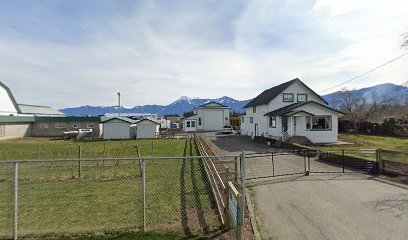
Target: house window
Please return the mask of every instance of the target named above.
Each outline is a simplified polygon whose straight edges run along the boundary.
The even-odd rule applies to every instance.
[[[256,106],[254,106],[253,109],[253,113],[256,113]]]
[[[244,117],[241,117],[241,122],[244,123]]]
[[[306,102],[307,100],[307,94],[297,94],[297,102]]]
[[[253,123],[253,117],[250,117],[250,123]]]
[[[73,123],[73,128],[80,128],[80,124],[75,123],[74,125]]]
[[[48,123],[41,123],[40,125],[40,129],[48,129],[49,127]]]
[[[293,102],[294,100],[294,94],[292,93],[283,93],[283,102]]]
[[[269,119],[269,127],[274,128],[276,128],[276,116],[270,116]]]
[[[87,128],[94,128],[94,124],[87,124]]]
[[[191,121],[191,127],[194,128],[195,126],[195,121]]]
[[[190,126],[190,121],[186,121],[186,127],[189,128]]]
[[[309,130],[326,130],[330,131],[332,128],[332,117],[330,116],[315,116],[311,117],[308,117],[306,123],[306,128]]]
[[[66,128],[66,124],[64,123],[57,123],[56,125],[55,123],[55,128],[62,129]]]
[[[200,116],[198,119],[198,125],[201,126],[202,126],[202,120]]]

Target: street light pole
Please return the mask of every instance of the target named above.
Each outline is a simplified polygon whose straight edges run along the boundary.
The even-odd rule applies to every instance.
[[[118,97],[118,116],[122,115],[121,114],[121,104],[120,102],[121,98],[120,100],[121,95],[120,92],[117,93]]]

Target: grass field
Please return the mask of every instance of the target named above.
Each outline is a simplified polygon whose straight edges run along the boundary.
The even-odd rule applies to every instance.
[[[325,146],[317,146],[312,148],[327,151],[338,151],[345,150],[347,155],[359,157],[372,160],[375,160],[375,154],[369,152],[364,150],[371,149],[382,149],[391,151],[408,152],[408,138],[400,138],[394,137],[378,136],[359,134],[339,134],[339,140],[351,143],[354,143],[351,145]],[[383,157],[389,160],[397,161],[399,162],[408,163],[408,155],[402,156],[393,155],[392,157],[390,153],[383,153]]]
[[[19,232],[21,236],[92,236],[117,234],[123,232],[140,232],[142,228],[141,172],[139,161],[114,161],[103,160],[91,162],[67,161],[55,163],[19,163]],[[200,160],[153,160],[145,161],[146,171],[146,230],[165,232],[182,232],[183,236],[199,233],[211,232],[219,227],[218,218],[215,211],[213,199]],[[152,156],[152,143],[154,143],[154,156],[159,157],[163,156],[174,157],[198,155],[194,140],[178,140],[172,139],[158,140],[97,142],[78,143],[70,141],[53,141],[43,138],[27,138],[0,142],[1,160],[20,159],[71,159],[80,156],[84,158],[137,157],[137,144],[140,148],[142,157]],[[13,164],[2,163],[0,169],[0,231],[0,239],[12,236],[13,218]],[[161,239],[144,237],[139,239]],[[177,239],[168,237],[164,239]]]

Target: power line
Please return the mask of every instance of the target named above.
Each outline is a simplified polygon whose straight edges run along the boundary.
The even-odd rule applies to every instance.
[[[338,87],[350,82],[359,78],[370,73],[375,71],[380,68],[385,66],[403,57],[408,54],[408,52],[403,53],[405,54],[400,55],[397,57],[382,64],[372,69],[354,77],[341,83],[329,88],[322,91],[319,92],[322,93]]]

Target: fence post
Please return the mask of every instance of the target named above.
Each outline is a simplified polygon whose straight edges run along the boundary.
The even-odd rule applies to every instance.
[[[226,175],[226,180],[225,184],[226,188],[225,187],[226,200],[226,204],[224,210],[224,214],[225,224],[227,227],[228,230],[230,226],[229,215],[228,210],[229,212],[229,186],[228,186],[230,170],[228,165],[227,167],[226,163],[224,166],[225,167]]]
[[[275,173],[274,162],[274,154],[272,151],[271,155],[272,167],[272,176],[275,177]]]
[[[18,162],[15,162],[14,165],[14,227],[13,232],[14,236],[14,240],[17,240],[18,238],[18,172],[19,174],[18,166]]]
[[[236,157],[234,157],[234,167],[235,171],[234,175],[235,179],[235,183],[239,182],[238,181],[238,158]]]
[[[378,167],[378,172],[379,174],[383,174],[383,166],[384,168],[383,164],[382,153],[382,149],[380,148],[376,150],[376,155]]]
[[[143,228],[143,232],[146,231],[146,200],[145,177],[145,160],[143,159],[141,160],[142,176],[142,208]]]
[[[81,158],[82,156],[81,145],[79,145],[78,150],[78,175],[80,179],[81,177]]]
[[[155,154],[154,150],[155,152],[154,143],[155,142],[152,142],[152,156],[153,158]]]
[[[345,151],[343,148],[342,153],[342,172],[345,173]]]
[[[241,223],[244,224],[245,214],[245,197],[246,187],[245,182],[246,184],[245,167],[245,152],[246,151],[242,150],[241,170],[241,174],[242,182],[241,187],[242,185],[242,200],[241,204],[242,208],[242,219]]]

